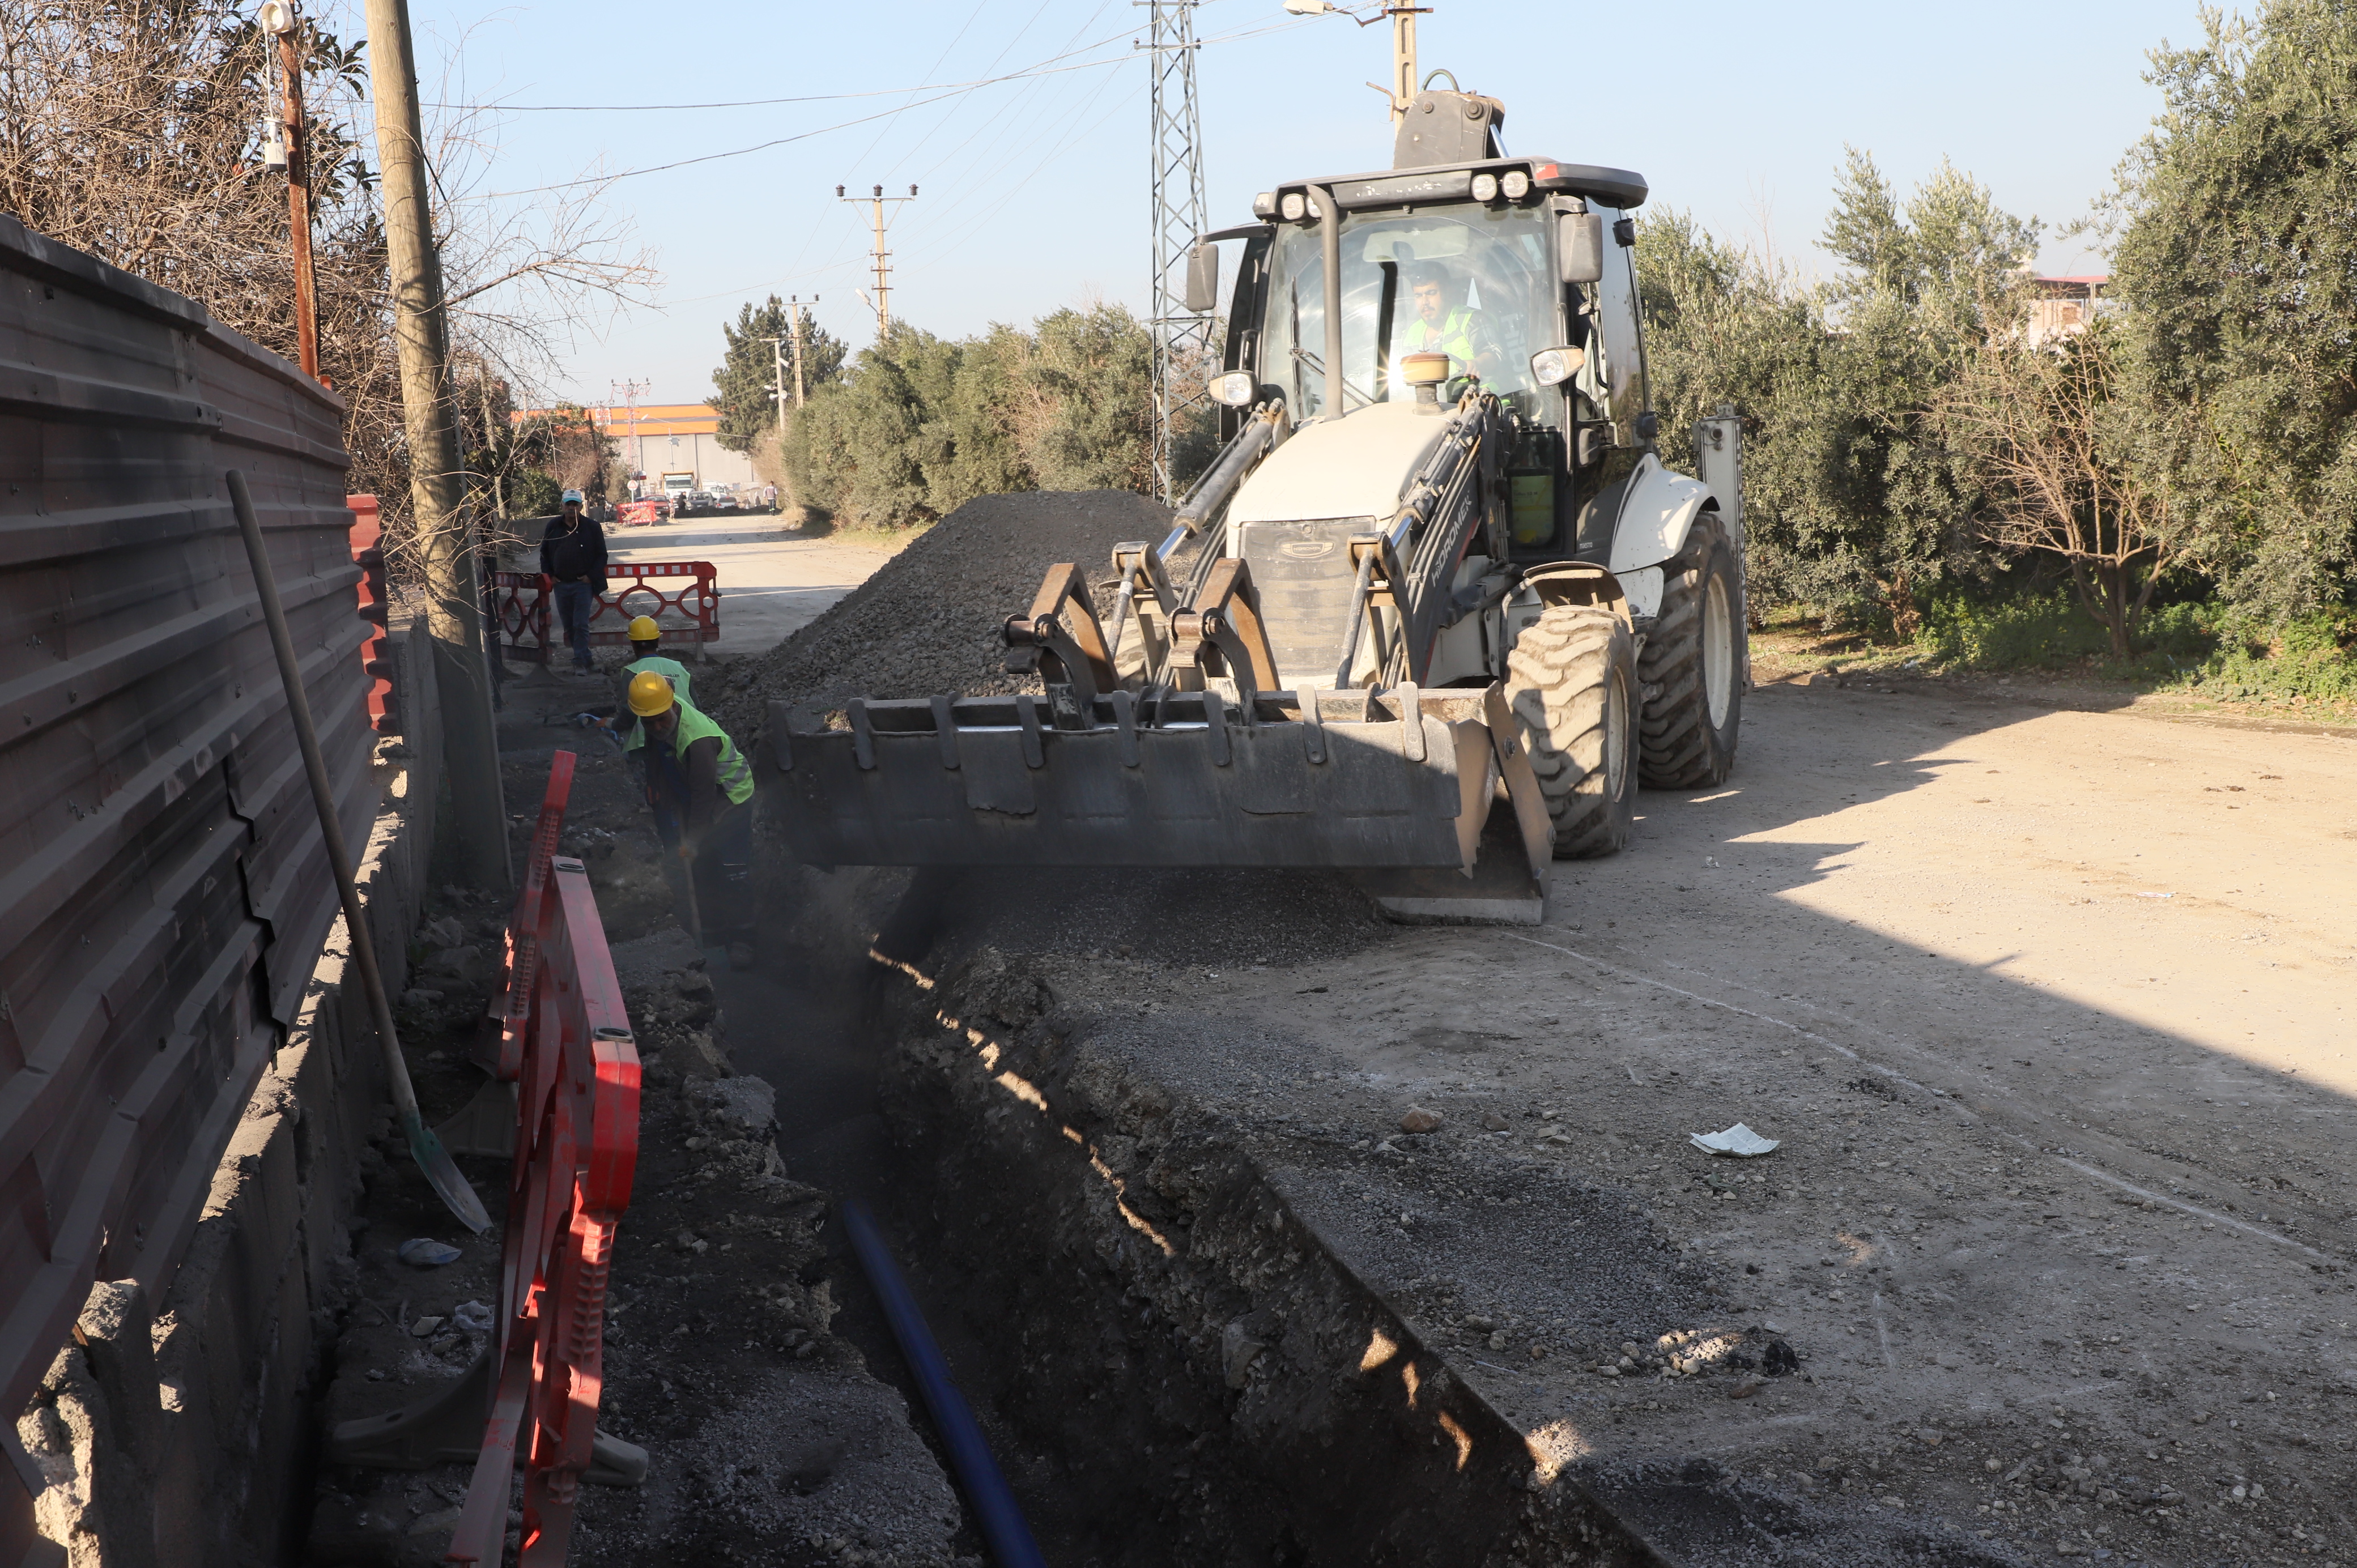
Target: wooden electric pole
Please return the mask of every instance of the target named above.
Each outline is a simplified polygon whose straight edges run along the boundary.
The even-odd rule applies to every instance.
[[[425,564],[428,618],[440,693],[452,817],[463,875],[476,886],[504,892],[513,886],[481,621],[478,564],[464,501],[463,475],[448,383],[448,336],[431,213],[413,45],[405,0],[366,0],[386,239],[414,521]]]
[[[847,198],[845,186],[837,186],[837,199],[856,204],[866,204],[871,207],[872,243],[872,264],[875,276],[873,304],[877,317],[877,338],[879,345],[885,338],[888,325],[889,253],[885,248],[886,221],[885,208],[888,203],[904,202],[917,198],[918,186],[910,184],[908,197],[884,198],[880,184],[873,187],[872,198]]]
[[[312,200],[306,144],[301,59],[297,40],[304,26],[287,5],[264,6],[261,24],[274,35],[282,81],[282,113],[286,147],[290,226],[290,250],[294,276],[294,305],[299,364],[306,374],[327,385],[319,371],[316,285],[312,249]]]

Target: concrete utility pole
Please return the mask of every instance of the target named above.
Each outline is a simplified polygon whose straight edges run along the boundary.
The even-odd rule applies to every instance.
[[[777,423],[781,433],[786,420],[784,347],[790,341],[792,347],[793,374],[793,404],[798,409],[805,405],[802,351],[802,308],[797,295],[789,303],[791,325],[788,335],[763,338],[773,344],[773,377],[772,391],[777,400]]]
[[[797,295],[790,299],[795,382],[795,403],[798,409],[805,403],[805,389],[803,361],[803,325],[802,307]],[[816,303],[819,296],[814,295],[813,304]]]
[[[1394,23],[1394,61],[1391,119],[1395,125],[1405,119],[1421,85],[1417,80],[1416,15],[1429,12],[1432,8],[1401,5],[1385,7]]]
[[[1165,504],[1175,505],[1178,497],[1171,467],[1175,428],[1188,408],[1205,400],[1200,373],[1210,344],[1211,317],[1186,310],[1186,279],[1194,245],[1207,227],[1196,60],[1199,46],[1191,31],[1196,0],[1141,0],[1149,9],[1150,130],[1150,205],[1152,215],[1152,272],[1149,328],[1153,342],[1152,375],[1154,416],[1150,461],[1156,493]]]
[[[264,31],[275,36],[282,81],[282,113],[285,131],[290,220],[290,238],[298,363],[306,374],[328,385],[319,373],[316,284],[312,248],[312,203],[306,147],[301,63],[296,42],[302,25],[288,4],[273,0],[261,7],[257,19]]]
[[[845,186],[837,185],[837,199],[871,206],[875,292],[872,302],[877,317],[877,335],[879,344],[885,337],[888,324],[888,295],[889,253],[884,249],[886,226],[884,209],[887,203],[898,203],[916,199],[918,187],[911,183],[907,197],[885,198],[880,184],[873,187],[872,198],[847,198]]]
[[[414,521],[425,560],[429,625],[442,703],[447,779],[460,863],[468,881],[499,893],[513,887],[481,622],[478,562],[464,506],[463,476],[447,382],[447,328],[432,223],[413,45],[405,0],[365,0],[385,228]]]
[[[771,390],[776,403],[776,423],[781,433],[786,420],[786,398],[784,346],[788,338],[782,336],[767,338],[773,347],[773,379]]]
[[[642,450],[639,443],[635,410],[635,398],[651,388],[652,382],[631,380],[609,381],[610,394],[622,397],[625,403],[628,435],[630,445],[630,455],[628,467],[633,478],[643,475]],[[634,491],[632,499],[640,499]]]
[[[1400,4],[1387,4],[1367,17],[1357,16],[1333,0],[1285,0],[1285,10],[1298,16],[1344,15],[1362,28],[1386,16],[1392,18],[1394,33],[1394,58],[1391,85],[1370,82],[1365,85],[1384,93],[1390,104],[1391,119],[1395,125],[1405,119],[1418,90],[1415,16],[1431,13],[1432,7]],[[1133,4],[1146,4],[1150,0],[1133,0]]]

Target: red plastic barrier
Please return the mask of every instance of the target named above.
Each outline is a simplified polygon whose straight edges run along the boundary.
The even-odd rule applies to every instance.
[[[602,1387],[602,1334],[607,1285],[619,1221],[629,1204],[637,1151],[640,1067],[593,896],[581,861],[552,855],[533,907],[531,972],[511,972],[511,983],[526,998],[518,1070],[519,1124],[505,1231],[493,1403],[467,1499],[446,1557],[448,1562],[495,1564],[501,1561],[511,1477],[519,1460],[525,1466],[520,1565],[541,1568],[564,1563],[580,1477],[592,1464],[597,1409]],[[558,752],[548,798],[556,800],[558,770],[569,775],[573,754]]]
[[[360,618],[372,626],[360,650],[364,669],[373,679],[367,700],[372,730],[381,735],[400,735],[401,725],[392,677],[387,628],[389,598],[382,544],[382,528],[378,498],[372,494],[348,495],[345,502],[355,517],[350,532],[353,560],[364,570],[358,590]]]
[[[655,618],[668,645],[716,642],[719,636],[716,567],[707,561],[608,564],[609,591],[598,596],[589,623],[592,646],[619,646],[627,643],[627,623],[640,615]],[[554,650],[565,648],[563,630],[554,619],[552,580],[538,573],[494,573],[494,629],[509,656],[545,664]]]
[[[576,760],[574,752],[555,751],[528,857],[526,880],[506,932],[505,988],[490,1011],[498,1038],[485,1040],[476,1053],[479,1065],[501,1081],[515,1082],[521,1073],[524,1038],[529,1026],[539,955],[540,909],[549,884],[550,867],[560,838]]]

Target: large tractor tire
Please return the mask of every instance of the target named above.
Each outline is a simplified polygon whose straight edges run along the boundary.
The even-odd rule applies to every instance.
[[[1736,557],[1723,524],[1714,511],[1698,514],[1681,555],[1666,566],[1659,612],[1639,660],[1639,674],[1646,693],[1640,729],[1639,759],[1641,780],[1648,789],[1683,789],[1719,785],[1729,776],[1736,755],[1747,666],[1745,628]]]
[[[1505,688],[1555,832],[1554,854],[1558,858],[1591,858],[1612,854],[1623,846],[1632,821],[1637,784],[1635,761],[1636,672],[1632,638],[1623,622],[1608,609],[1585,606],[1554,606],[1522,633],[1509,659]]]

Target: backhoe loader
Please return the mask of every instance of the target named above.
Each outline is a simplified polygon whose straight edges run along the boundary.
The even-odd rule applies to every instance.
[[[1399,125],[1391,170],[1286,182],[1254,199],[1254,222],[1202,236],[1189,259],[1188,307],[1215,309],[1220,244],[1241,242],[1221,370],[1210,381],[1224,442],[1160,539],[1116,546],[1109,601],[1073,562],[1052,565],[1033,602],[1004,623],[1008,671],[1038,676],[1039,695],[881,694],[825,715],[774,702],[765,720],[763,794],[794,855],[807,864],[1347,867],[1400,918],[1536,920],[1550,859],[1609,854],[1628,836],[1637,788],[1715,785],[1733,766],[1746,674],[1739,422],[1726,406],[1695,430],[1694,478],[1666,465],[1649,403],[1630,215],[1648,196],[1638,174],[1501,151],[1501,104],[1476,93],[1426,90]]]

